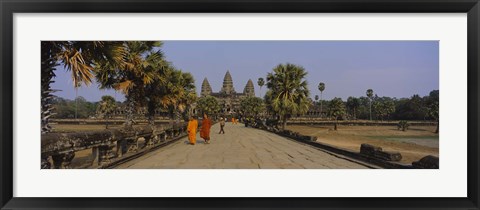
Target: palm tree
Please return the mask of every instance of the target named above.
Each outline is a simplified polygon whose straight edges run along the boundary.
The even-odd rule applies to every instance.
[[[321,107],[320,111],[320,115],[322,115],[323,103],[322,104],[323,96],[323,92],[325,89],[325,83],[321,82],[318,84],[318,88],[321,93],[320,98],[320,103]]]
[[[341,98],[335,98],[331,100],[329,104],[329,114],[335,118],[334,130],[337,130],[338,118],[339,117],[344,115],[345,113],[345,106]]]
[[[174,71],[169,63],[165,61],[163,56],[158,52],[151,52],[147,57],[150,61],[146,63],[148,63],[147,68],[150,68],[153,77],[151,82],[144,85],[145,91],[141,97],[136,99],[142,102],[137,104],[147,107],[146,117],[150,126],[154,127],[155,123],[155,111],[159,108],[166,108],[174,103],[175,103],[175,96],[172,96],[169,91],[172,87],[171,82],[171,76],[173,71]]]
[[[273,105],[273,95],[272,97],[273,91],[267,89],[267,90],[263,98],[266,109],[266,112],[267,116],[270,116],[275,119],[279,119],[278,112],[274,110]]]
[[[104,96],[102,96],[98,106],[97,107],[97,114],[104,118],[106,126],[106,129],[108,129],[108,118],[111,118],[111,116],[115,110],[116,108],[116,104],[115,100],[112,96],[106,95]]]
[[[265,101],[270,101],[272,107],[275,112],[279,114],[283,122],[282,129],[285,129],[287,120],[291,115],[300,114],[304,114],[309,108],[310,104],[308,100],[309,93],[307,81],[305,80],[307,73],[303,67],[288,63],[286,64],[280,64],[274,68],[272,72],[267,74],[267,86],[270,92],[269,95],[270,99]]]
[[[78,83],[74,85],[75,91],[75,120],[77,119],[78,105],[78,99],[77,101],[78,95],[78,89],[80,85],[80,83],[79,85]]]
[[[195,82],[194,78],[192,74],[187,72],[183,72],[182,75],[180,86],[182,87],[183,91],[184,92],[180,95],[179,106],[183,110],[182,112],[186,120],[188,116],[192,115],[191,110],[193,102],[194,104],[197,100],[197,96],[196,91]]]
[[[196,100],[196,94],[193,76],[189,73],[185,73],[172,67],[171,66],[168,77],[167,75],[168,82],[163,88],[159,86],[159,93],[163,94],[157,94],[158,99],[157,103],[168,109],[170,112],[172,121],[179,118],[183,114],[186,118],[185,113],[190,111],[191,104],[193,104]]]
[[[372,105],[373,95],[373,91],[372,89],[368,89],[366,93],[366,94],[369,99],[369,117],[371,121],[372,119]]]
[[[127,106],[127,113],[125,123],[125,128],[132,128],[133,120],[133,114],[136,107],[144,106],[146,102],[146,89],[147,85],[151,84],[158,79],[163,79],[159,73],[160,70],[164,70],[163,53],[155,48],[159,47],[163,44],[158,41],[128,41],[124,43],[126,53],[123,59],[123,65],[119,66],[108,62],[99,63],[97,70],[97,78],[100,83],[100,88],[113,88],[125,94]]]
[[[265,85],[265,81],[264,78],[260,78],[262,77],[258,78],[257,84],[259,85],[260,89],[260,97],[261,95],[261,88]]]
[[[92,82],[95,63],[99,61],[115,64],[120,63],[124,55],[123,45],[119,42],[84,41],[41,41],[41,115],[42,133],[46,133],[51,131],[51,128],[49,124],[49,118],[54,114],[53,111],[52,100],[54,97],[55,90],[52,90],[50,86],[54,81],[56,67],[61,64],[63,64],[65,69],[72,72],[72,78],[74,86],[78,88],[82,83],[88,85]]]

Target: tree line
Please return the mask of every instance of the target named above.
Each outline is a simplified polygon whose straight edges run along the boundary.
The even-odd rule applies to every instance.
[[[346,101],[341,100],[343,104],[345,111],[342,115],[341,119],[350,120],[377,120],[381,121],[388,120],[401,120],[424,121],[429,121],[436,120],[438,113],[439,90],[433,90],[426,96],[421,96],[415,94],[408,98],[399,98],[374,95],[371,97],[365,96],[357,97],[349,96]],[[332,106],[330,104],[334,99],[330,100],[318,100],[312,101],[312,106],[319,108],[322,104],[328,107]],[[323,117],[330,117],[328,110]]]
[[[269,117],[280,120],[283,130],[289,118],[302,116],[312,109],[319,110],[319,117],[336,121],[341,120],[396,120],[433,121],[437,122],[437,133],[438,131],[439,109],[439,90],[432,90],[428,96],[420,96],[416,94],[409,98],[401,98],[399,99],[375,94],[373,89],[366,89],[365,96],[357,97],[350,96],[344,101],[343,99],[336,97],[331,100],[322,100],[323,93],[326,89],[326,85],[323,81],[318,84],[318,89],[321,96],[315,95],[314,99],[310,98],[307,80],[307,71],[301,66],[287,63],[276,66],[266,77],[266,85],[268,89],[263,99],[245,99],[242,104],[242,110],[247,116],[256,115],[264,110]],[[265,83],[263,78],[259,78],[257,83],[260,88],[260,90]],[[337,123],[335,123],[335,131],[337,128]],[[256,109],[258,112],[251,112]]]
[[[80,96],[73,100],[66,99],[59,97],[55,97],[52,101],[52,105],[54,108],[56,114],[52,116],[52,118],[63,119],[75,119],[75,114],[77,110],[77,118],[88,118],[96,115],[99,102],[90,102]]]

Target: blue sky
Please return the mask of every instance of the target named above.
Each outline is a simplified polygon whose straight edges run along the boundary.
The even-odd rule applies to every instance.
[[[276,65],[287,62],[303,66],[308,73],[307,78],[312,98],[320,93],[317,88],[318,82],[323,82],[327,85],[323,95],[323,99],[331,99],[335,97],[341,97],[344,101],[349,96],[364,96],[367,89],[371,89],[380,96],[387,96],[400,98],[413,96],[413,94],[426,95],[432,90],[439,89],[439,43],[435,41],[165,41],[162,50],[165,54],[168,61],[172,62],[174,66],[194,75],[198,93],[203,79],[207,77],[214,92],[218,92],[221,88],[224,76],[227,70],[231,72],[236,92],[242,92],[248,80],[252,79],[255,85],[256,96],[260,96],[260,92],[256,82],[259,77],[265,77]],[[55,95],[65,98],[72,99],[76,96],[69,73],[60,66],[56,72],[57,76],[51,88],[62,90]],[[90,101],[99,101],[102,95],[113,95],[120,101],[124,100],[123,94],[110,90],[99,90],[95,83],[87,87],[79,88],[78,95],[83,97]],[[267,87],[263,87],[261,93],[262,97],[265,92]]]

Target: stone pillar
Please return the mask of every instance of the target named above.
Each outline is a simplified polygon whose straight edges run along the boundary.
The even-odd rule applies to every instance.
[[[164,131],[160,134],[161,138],[161,141],[166,141],[167,139],[167,135],[165,131]]]
[[[123,157],[124,152],[125,154],[125,149],[126,141],[123,139],[119,140],[117,140],[116,143],[116,153],[117,157]]]
[[[135,136],[131,138],[128,138],[127,141],[127,152],[134,152],[138,151],[138,137],[136,133]]]
[[[98,147],[93,147],[92,150],[92,161],[91,165],[95,165],[93,164],[97,163],[97,165],[100,165],[99,156],[99,151]]]
[[[110,159],[115,157],[115,153],[113,151],[114,146],[115,148],[115,144],[110,144],[108,145],[103,145],[98,147],[98,165],[101,165],[105,163],[110,163],[111,161]]]

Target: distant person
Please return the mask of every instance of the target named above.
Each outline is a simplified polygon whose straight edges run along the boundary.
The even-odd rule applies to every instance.
[[[204,139],[206,145],[210,143],[210,130],[212,123],[212,122],[205,113],[204,115],[204,119],[203,117],[202,124],[200,133],[200,137]]]
[[[219,134],[225,134],[224,130],[225,122],[225,118],[222,117],[220,120],[220,130]]]
[[[195,145],[196,141],[196,133],[198,126],[198,121],[192,116],[190,116],[190,117],[187,128],[188,136],[189,141],[190,145]]]

